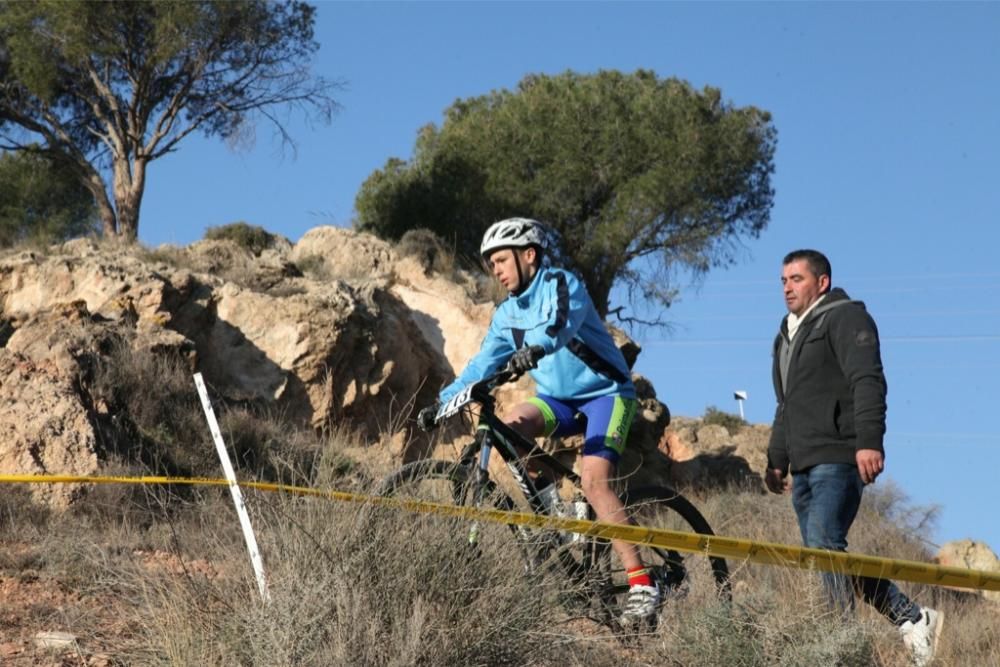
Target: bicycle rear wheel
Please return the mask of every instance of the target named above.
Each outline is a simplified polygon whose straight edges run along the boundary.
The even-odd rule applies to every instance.
[[[658,585],[664,602],[674,599],[685,598],[704,601],[727,600],[732,597],[728,566],[724,558],[698,553],[683,553],[667,548],[637,545],[641,559]],[[643,487],[622,495],[621,499],[631,522],[644,527],[710,535],[714,534],[708,522],[696,507],[679,493],[667,487]],[[624,569],[607,540],[597,540],[594,548],[598,555],[595,561],[601,599],[607,612],[616,618],[628,591],[628,584]]]
[[[514,500],[488,479],[480,490],[475,482],[476,468],[450,461],[424,460],[408,464],[383,481],[379,489],[380,495],[453,505],[510,511],[516,511]],[[534,570],[539,561],[538,550],[531,541],[531,532],[515,526],[491,521],[437,516],[431,513],[418,515],[414,522],[421,522],[420,529],[447,530],[454,553],[464,554],[468,561],[486,559],[508,569],[511,575],[521,576]]]

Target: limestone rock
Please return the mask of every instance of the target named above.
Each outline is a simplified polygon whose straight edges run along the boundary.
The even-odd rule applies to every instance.
[[[734,487],[763,491],[762,476],[766,461],[766,449],[770,431],[768,427],[757,425],[745,425],[737,434],[731,434],[727,428],[719,424],[703,424],[697,420],[678,418],[664,434],[658,447],[671,461],[668,477],[675,485],[700,489]]]
[[[95,430],[81,401],[75,385],[75,374],[68,370],[72,364],[58,351],[56,359],[36,361],[25,355],[6,349],[0,349],[0,444],[0,472],[8,474],[91,475],[99,471]],[[82,495],[85,488],[78,484],[34,484],[29,487],[33,497],[38,501],[56,508],[66,508]]]
[[[33,639],[36,646],[43,649],[50,649],[54,650],[71,648],[76,646],[77,637],[71,633],[60,631],[41,631],[36,633]]]
[[[108,319],[150,320],[161,324],[170,318],[165,308],[171,284],[170,278],[140,259],[119,248],[111,246],[104,252],[98,252],[91,242],[62,245],[61,249],[69,249],[72,253],[47,255],[31,252],[23,252],[0,259],[0,303],[4,318],[16,324],[22,318],[38,312],[49,310],[55,305],[82,302],[87,312]]]
[[[266,250],[257,257],[229,241],[204,241],[187,248],[163,248],[153,251],[116,244],[98,245],[90,241],[74,241],[43,252],[21,252],[0,257],[0,342],[5,370],[0,396],[7,396],[7,409],[0,421],[8,445],[0,446],[0,464],[5,472],[92,473],[99,469],[102,453],[95,445],[95,429],[79,379],[87,374],[87,364],[108,351],[107,327],[120,327],[137,349],[181,356],[227,398],[270,404],[284,416],[321,429],[347,421],[374,439],[387,441],[397,456],[425,437],[411,432],[406,418],[413,403],[428,403],[450,375],[445,362],[420,333],[413,310],[369,275],[352,282],[307,280],[287,258],[291,248]],[[55,506],[64,506],[80,495],[78,487],[38,487],[37,496]],[[360,246],[371,249],[370,258],[384,268],[392,254],[383,242],[361,237]],[[341,250],[355,234],[335,229]],[[25,420],[26,399],[31,399],[36,419]]]
[[[386,278],[392,274],[395,261],[395,254],[389,244],[371,235],[331,226],[320,226],[307,231],[293,247],[290,254],[291,261],[301,264],[307,262],[315,262],[322,265],[326,276],[332,279],[356,280],[373,278],[378,279]]]
[[[464,277],[464,285],[444,276],[426,273],[422,265],[412,258],[404,257],[395,266],[395,279],[389,291],[411,310],[419,333],[438,354],[441,361],[447,365],[452,377],[458,374],[478,350],[486,332],[495,307],[492,303],[475,301],[468,293],[473,289],[470,278]]]
[[[1000,573],[1000,559],[987,544],[969,539],[947,542],[941,546],[935,560],[939,565],[954,567],[974,569],[989,572]],[[1000,605],[1000,592],[992,591],[984,591],[982,597]]]

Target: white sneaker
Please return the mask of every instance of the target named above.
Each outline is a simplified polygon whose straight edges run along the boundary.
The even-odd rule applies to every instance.
[[[620,623],[624,626],[628,626],[649,621],[654,619],[661,599],[659,588],[655,583],[654,586],[636,585],[630,587],[620,618]]]
[[[547,514],[554,517],[566,517],[567,513],[565,505],[558,493],[555,483],[552,483],[539,491],[537,496]],[[571,534],[560,531],[554,534],[557,540],[561,544],[568,544],[571,540]]]
[[[903,638],[904,643],[911,652],[911,661],[914,667],[925,667],[930,664],[936,653],[938,640],[941,632],[944,613],[930,608],[922,608],[920,618],[915,622],[907,620],[899,627],[899,631]]]
[[[584,500],[563,501],[556,488],[557,484],[553,483],[538,492],[538,497],[549,516],[582,520],[588,519],[589,507]],[[583,540],[584,536],[578,533],[568,531],[559,533],[560,539],[563,543],[576,543]]]
[[[539,491],[537,496],[549,515],[554,516],[564,516],[565,512],[561,498],[558,493],[555,483],[551,483]]]

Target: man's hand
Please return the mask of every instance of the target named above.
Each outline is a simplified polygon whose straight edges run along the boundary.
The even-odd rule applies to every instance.
[[[867,449],[860,449],[856,451],[856,459],[858,470],[862,480],[866,485],[873,483],[877,477],[884,469],[884,458],[883,453],[877,450]]]
[[[419,411],[416,421],[419,428],[427,433],[437,427],[435,419],[436,414],[440,406],[436,403],[435,404],[425,407]]]
[[[519,374],[522,374],[537,367],[538,363],[537,359],[538,351],[532,347],[523,347],[515,352],[511,358],[509,363],[510,369]]]
[[[765,472],[765,485],[771,493],[781,494],[791,489],[791,482],[786,473],[780,469],[772,468],[768,468]]]

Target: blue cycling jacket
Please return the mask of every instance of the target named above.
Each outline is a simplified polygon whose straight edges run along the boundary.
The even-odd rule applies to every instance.
[[[439,400],[444,403],[466,386],[482,379],[504,367],[516,350],[526,346],[541,345],[546,351],[537,368],[529,373],[538,387],[538,393],[564,400],[587,399],[616,394],[626,398],[635,398],[635,391],[625,359],[604,326],[583,284],[571,272],[554,268],[541,268],[526,290],[519,296],[510,296],[497,307],[479,352],[473,357],[457,379],[440,392]]]

